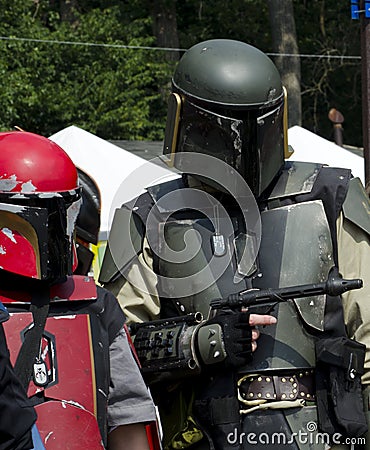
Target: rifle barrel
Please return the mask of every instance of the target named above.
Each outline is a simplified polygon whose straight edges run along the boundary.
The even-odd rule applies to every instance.
[[[362,279],[352,279],[348,280],[340,277],[329,277],[326,282],[301,285],[273,289],[271,288],[262,290],[256,289],[252,289],[235,294],[231,294],[227,298],[211,300],[211,309],[218,309],[224,307],[234,308],[243,306],[247,307],[252,305],[265,303],[273,301],[280,302],[290,299],[307,297],[325,294],[332,296],[336,296],[353,289],[360,289],[363,285]]]

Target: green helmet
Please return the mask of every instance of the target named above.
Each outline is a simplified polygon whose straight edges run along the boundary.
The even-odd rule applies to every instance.
[[[265,190],[283,165],[284,157],[284,91],[278,70],[268,56],[254,47],[240,41],[216,39],[199,43],[190,48],[179,61],[172,80],[172,93],[170,97],[164,146],[164,153],[169,154],[173,152],[192,152],[203,153],[218,157],[239,171],[249,185],[253,193],[258,196]]]

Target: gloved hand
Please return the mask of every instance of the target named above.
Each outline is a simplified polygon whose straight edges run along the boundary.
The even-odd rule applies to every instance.
[[[197,334],[197,341],[198,352],[201,360],[205,365],[218,364],[222,363],[225,367],[231,367],[235,368],[240,367],[250,361],[252,357],[252,328],[249,323],[250,314],[247,312],[235,312],[231,311],[222,311],[213,318],[207,321],[199,327]]]

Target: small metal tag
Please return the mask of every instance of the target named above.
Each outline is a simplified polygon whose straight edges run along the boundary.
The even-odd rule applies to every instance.
[[[216,234],[212,236],[213,251],[215,256],[221,256],[225,255],[226,251],[225,241],[224,240],[224,236],[221,234]]]
[[[34,363],[33,368],[33,381],[35,385],[42,387],[47,385],[49,380],[48,379],[47,368],[45,362],[41,361],[42,360],[38,360]]]

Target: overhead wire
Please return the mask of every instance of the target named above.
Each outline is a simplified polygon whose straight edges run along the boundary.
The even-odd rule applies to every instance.
[[[25,38],[6,36],[0,36],[0,40],[42,43],[64,45],[73,45],[97,47],[101,47],[123,49],[143,50],[183,52],[187,51],[187,49],[181,48],[157,47],[134,45],[100,43],[87,42],[71,41],[64,41],[48,39]],[[306,54],[284,53],[275,53],[265,52],[269,56],[291,57],[308,58],[335,59],[352,59],[361,60],[361,56],[321,54]]]

